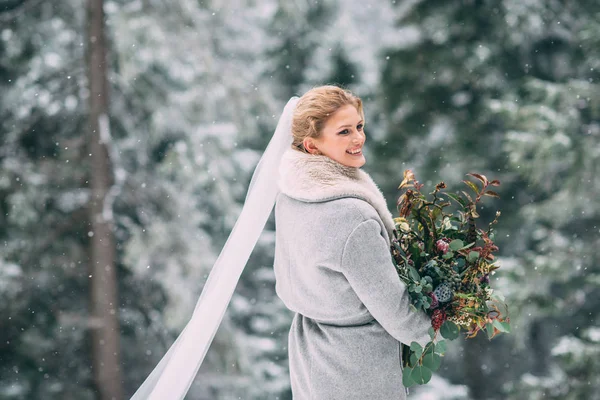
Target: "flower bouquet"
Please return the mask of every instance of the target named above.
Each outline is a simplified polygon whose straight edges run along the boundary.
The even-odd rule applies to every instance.
[[[444,339],[453,340],[457,338],[461,329],[465,330],[469,339],[484,329],[490,339],[500,332],[509,332],[510,328],[507,307],[502,296],[494,292],[490,286],[490,277],[498,267],[493,253],[499,250],[494,243],[494,227],[500,215],[498,210],[494,219],[485,230],[477,228],[477,204],[484,196],[499,197],[497,193],[487,188],[491,186],[500,186],[500,182],[496,180],[489,181],[484,175],[474,173],[466,174],[478,180],[481,185],[468,180],[462,180],[475,195],[462,191],[458,194],[443,192],[446,187],[444,181],[437,184],[434,191],[425,196],[421,191],[423,185],[416,180],[411,170],[406,170],[399,189],[406,189],[397,201],[399,217],[395,218],[396,232],[391,247],[393,259],[401,280],[406,284],[412,302],[411,307],[416,310],[423,309],[431,318],[432,326],[429,331],[431,341],[423,347],[416,342],[403,347],[403,384],[407,387],[428,382],[441,363],[441,359],[446,349],[446,342],[437,337],[439,333]],[[446,211],[453,203],[458,207],[455,213]]]

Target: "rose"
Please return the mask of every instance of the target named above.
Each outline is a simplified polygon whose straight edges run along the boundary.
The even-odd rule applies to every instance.
[[[446,254],[449,250],[450,248],[449,244],[441,239],[436,242],[436,246],[437,250],[443,254]]]

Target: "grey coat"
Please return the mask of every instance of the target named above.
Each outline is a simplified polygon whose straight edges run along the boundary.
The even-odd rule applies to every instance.
[[[430,320],[425,314],[410,311],[408,293],[396,273],[389,250],[393,221],[380,191],[365,171],[344,166],[324,156],[308,155],[295,150],[288,150],[282,160],[280,186],[282,193],[278,196],[275,209],[276,229],[275,269],[277,294],[287,307],[296,313],[288,335],[289,366],[293,398],[297,400],[380,400],[405,399],[405,390],[402,384],[400,344],[416,341],[424,345],[429,339]]]

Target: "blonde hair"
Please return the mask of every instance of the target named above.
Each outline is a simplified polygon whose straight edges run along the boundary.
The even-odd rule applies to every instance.
[[[346,105],[353,105],[364,120],[363,106],[361,99],[345,89],[332,85],[326,85],[313,88],[305,93],[299,100],[294,111],[291,130],[293,137],[292,148],[306,153],[303,143],[305,138],[310,137],[315,139],[320,137],[323,127],[328,118],[340,108]]]

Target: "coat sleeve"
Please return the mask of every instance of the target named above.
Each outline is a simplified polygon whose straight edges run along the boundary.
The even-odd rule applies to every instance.
[[[343,250],[341,264],[342,272],[357,295],[372,315],[392,337],[405,344],[415,341],[424,346],[430,339],[428,330],[431,325],[429,317],[422,311],[416,312],[410,309],[410,300],[408,290],[397,274],[386,240],[382,237],[380,224],[376,220],[370,219],[359,224],[352,232],[347,239]]]

